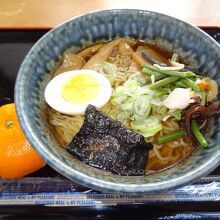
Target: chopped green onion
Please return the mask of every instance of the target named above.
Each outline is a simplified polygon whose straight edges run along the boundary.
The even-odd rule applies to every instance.
[[[141,116],[141,115],[134,114],[132,118],[131,119],[132,121],[136,121],[134,122],[138,124],[144,123],[143,122],[146,118],[146,116],[144,115]]]
[[[151,80],[150,76],[139,73],[132,75],[131,78],[137,81],[140,85],[144,85],[150,83],[151,81]]]
[[[191,124],[191,128],[193,133],[198,141],[201,145],[201,146],[206,148],[207,146],[208,148],[208,143],[207,141],[201,132],[200,133],[199,127],[196,121],[194,120],[192,120]]]
[[[177,62],[178,58],[178,54],[177,53],[173,53],[171,60],[175,62]]]
[[[182,79],[181,82],[182,82],[187,85],[187,86],[191,88],[195,91],[199,93],[201,92],[201,91],[198,85],[191,80],[189,79]]]
[[[130,123],[131,129],[132,129],[140,133],[145,137],[150,137],[154,135],[163,128],[158,118],[154,116],[150,116],[145,119],[141,121],[133,121]]]
[[[169,84],[177,81],[178,79],[179,81],[179,77],[172,76],[174,77],[168,77],[157,82],[149,86],[150,87],[148,88],[153,90]]]
[[[176,110],[174,111],[170,111],[168,114],[175,118],[175,119],[179,121],[179,119],[180,121],[182,117],[181,112],[181,110]]]
[[[101,73],[107,77],[112,84],[114,81],[115,76],[117,72],[117,66],[114,64],[112,64],[104,61],[99,65],[98,70],[98,72]]]
[[[151,109],[151,105],[150,100],[148,96],[149,95],[141,95],[141,96],[137,98],[134,102],[133,106],[135,114],[140,115],[138,116],[143,116],[147,117],[148,116]]]
[[[133,104],[129,98],[128,100],[120,105],[121,110],[126,111],[132,113],[133,111]]]
[[[172,141],[176,139],[185,135],[185,131],[183,130],[177,130],[179,131],[175,131],[169,134],[157,137],[157,142],[160,144],[164,144],[164,143]]]
[[[145,68],[145,71],[146,73],[148,69],[164,75],[175,76],[182,78],[191,77],[196,75],[194,73],[190,71],[184,72],[177,71],[165,70],[161,70],[151,65],[147,64],[142,64],[142,67]]]
[[[130,113],[125,111],[119,111],[121,112],[117,113],[115,120],[116,119],[120,121],[123,121],[127,119],[128,117],[129,119]]]
[[[112,106],[113,104],[114,106],[119,104],[119,105],[123,103],[127,100],[128,96],[129,95],[123,94],[118,94],[113,96],[112,97],[111,102]]]

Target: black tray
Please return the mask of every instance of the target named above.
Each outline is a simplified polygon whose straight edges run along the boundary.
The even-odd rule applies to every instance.
[[[140,211],[144,213],[144,209],[140,209],[140,204],[151,207],[150,209],[153,210],[151,206],[157,207],[161,210],[163,209],[168,210],[172,207],[171,212],[177,212],[185,207],[185,211],[209,211],[218,210],[217,204],[220,199],[220,166],[216,169],[208,176],[197,181],[195,184],[174,190],[170,192],[150,197],[143,196],[137,197],[126,197],[119,199],[117,195],[103,194],[83,187],[66,179],[48,166],[45,167],[29,176],[18,180],[4,180],[0,179],[0,211],[3,206],[5,211],[10,210],[10,206],[6,209],[4,205],[27,205],[54,206],[58,207],[66,205],[73,207],[80,207],[84,210],[99,209],[106,210],[104,207],[120,206],[125,208],[115,211],[119,213],[127,212],[127,206],[132,204],[132,209],[137,209],[137,203]],[[14,98],[14,84],[19,67],[24,57],[29,50],[38,39],[45,34],[48,30],[0,30],[0,105],[12,102]],[[203,29],[213,37],[216,41],[220,43],[220,29],[215,28]],[[194,203],[198,204],[199,201],[200,206],[187,206],[188,203]],[[196,215],[203,215],[200,213],[193,213]],[[177,216],[173,219],[182,219]],[[85,194],[87,198],[81,199]],[[173,208],[173,203],[175,203],[175,208]],[[65,208],[60,208],[61,212]],[[49,194],[51,197],[47,197]]]

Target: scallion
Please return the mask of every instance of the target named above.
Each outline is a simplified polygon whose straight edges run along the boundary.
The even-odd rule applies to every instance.
[[[133,104],[133,108],[135,113],[136,114],[140,116],[144,116],[146,117],[148,116],[151,109],[151,105],[150,100],[148,96],[149,95],[142,95],[140,96],[135,100]]]
[[[132,129],[138,132],[144,136],[145,137],[149,137],[153,136],[159,131],[163,128],[162,125],[157,117],[153,116],[148,116],[148,117],[140,121],[136,121],[136,120],[131,122],[130,124],[131,128]]]
[[[177,121],[181,120],[182,116],[181,114],[181,110],[178,109],[174,111],[170,111],[168,114],[173,117],[177,120],[179,120]]]

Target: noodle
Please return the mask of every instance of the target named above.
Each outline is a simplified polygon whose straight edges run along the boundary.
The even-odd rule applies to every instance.
[[[170,142],[160,145],[155,141],[157,137],[153,137],[149,140],[154,143],[154,147],[152,151],[149,152],[149,157],[147,167],[148,172],[162,169],[175,163],[186,156],[191,152],[192,148],[190,140],[185,136],[174,141]],[[84,120],[84,116],[80,115],[74,116],[68,116],[60,113],[48,107],[50,123],[54,126],[56,134],[61,145],[64,147],[70,143],[73,137],[77,134],[80,129],[82,125]],[[118,53],[117,48],[115,48],[110,56],[106,61],[113,64],[118,68],[113,69],[114,73],[114,80],[110,80],[113,88],[117,87],[127,80],[129,77],[138,72],[129,68],[132,61],[132,55],[122,55]],[[169,133],[180,129],[180,128],[176,120],[172,118],[163,123],[163,129],[156,135],[164,135]],[[114,119],[117,119],[117,116],[121,113],[117,109],[113,107],[110,100],[101,110]],[[152,108],[152,114],[158,116],[162,119],[166,113],[167,109],[163,107],[154,108],[154,105]],[[129,128],[130,120],[125,118],[122,123]],[[107,70],[103,68],[100,72],[106,75],[111,74]]]
[[[190,153],[192,149],[191,142],[188,140],[184,140],[184,136],[174,141],[170,142],[160,145],[156,143],[155,138],[156,137],[152,137],[151,141],[154,143],[154,147],[149,156],[149,160],[147,165],[147,169],[152,170],[158,170],[166,167],[175,163],[180,159],[186,156]],[[180,128],[177,122],[173,119],[169,119],[168,121],[164,122],[163,128],[159,133],[159,135],[164,135],[180,129]]]

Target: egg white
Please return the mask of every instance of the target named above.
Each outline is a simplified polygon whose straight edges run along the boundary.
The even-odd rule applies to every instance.
[[[73,70],[75,71],[70,71],[62,73],[63,74],[58,75],[51,80],[46,87],[44,95],[45,99],[49,106],[50,106],[55,110],[61,113],[69,115],[83,115],[85,112],[85,110],[90,103],[98,108],[99,108],[103,107],[109,100],[111,96],[112,92],[111,84],[110,83],[108,79],[103,75],[93,70]],[[93,99],[84,103],[80,104],[73,103],[66,101],[63,97],[61,93],[63,85],[68,80],[73,77],[82,74],[89,74],[95,78],[99,84],[99,88],[98,95]]]

